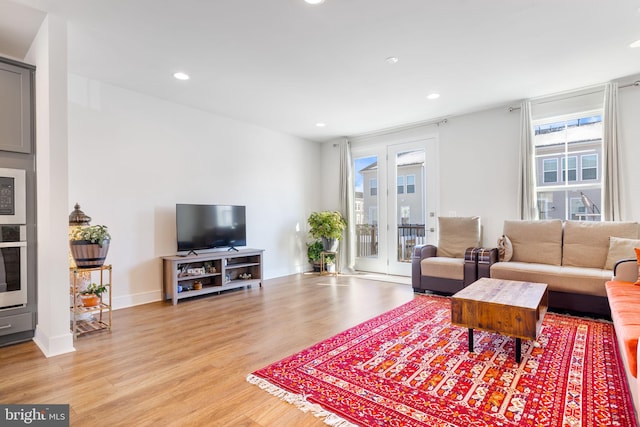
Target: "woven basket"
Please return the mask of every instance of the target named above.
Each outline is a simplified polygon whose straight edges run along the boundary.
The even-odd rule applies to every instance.
[[[95,268],[100,267],[104,264],[109,248],[110,240],[105,240],[101,246],[95,243],[84,240],[70,240],[70,246],[71,252],[77,267],[80,268]]]

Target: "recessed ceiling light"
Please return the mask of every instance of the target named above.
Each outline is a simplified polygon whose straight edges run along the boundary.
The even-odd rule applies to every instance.
[[[436,99],[440,97],[440,94],[436,93],[432,93],[427,96],[427,99],[432,100]]]
[[[385,62],[389,64],[396,64],[398,62],[398,58],[396,57],[389,57],[385,59]]]
[[[188,74],[181,72],[177,72],[173,74],[174,77],[179,80],[189,80],[190,76]]]
[[[318,122],[317,124],[316,122],[316,127],[326,127],[326,124],[322,122]]]
[[[638,40],[630,44],[631,49],[632,48],[635,48],[640,47],[640,40]]]
[[[316,5],[324,3],[325,0],[305,0],[305,2],[312,5]]]

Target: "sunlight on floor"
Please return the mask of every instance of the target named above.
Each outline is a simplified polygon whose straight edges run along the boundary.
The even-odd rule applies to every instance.
[[[384,274],[364,272],[356,272],[351,274],[340,274],[346,276],[350,276],[367,279],[374,280],[396,283],[411,285],[411,277],[405,276],[390,275]]]

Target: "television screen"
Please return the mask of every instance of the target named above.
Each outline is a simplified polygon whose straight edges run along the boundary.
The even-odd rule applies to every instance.
[[[246,246],[246,227],[245,206],[221,205],[176,204],[177,252],[229,247]]]

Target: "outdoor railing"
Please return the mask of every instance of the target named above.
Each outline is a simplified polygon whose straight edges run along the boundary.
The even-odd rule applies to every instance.
[[[410,262],[413,249],[416,245],[426,244],[425,229],[425,224],[400,224],[398,228],[397,244],[398,250],[397,257],[398,261]],[[374,257],[378,255],[378,225],[358,224],[356,227],[356,257]]]

